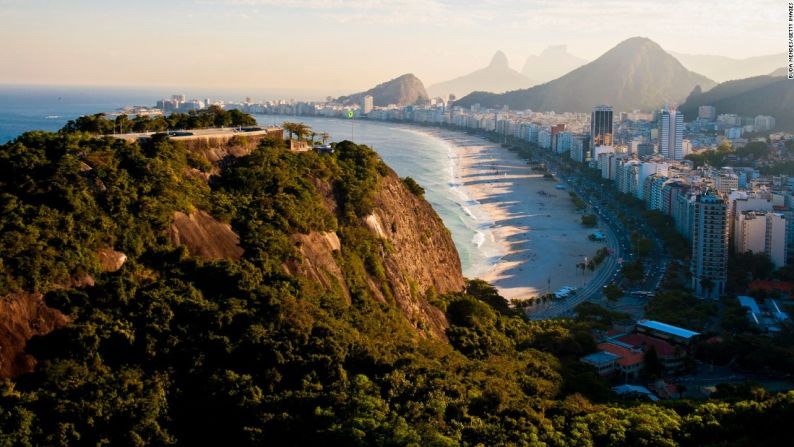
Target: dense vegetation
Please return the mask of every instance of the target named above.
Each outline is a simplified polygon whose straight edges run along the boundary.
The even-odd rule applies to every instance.
[[[118,115],[112,120],[107,118],[104,113],[82,116],[68,122],[63,131],[67,133],[78,132],[106,135],[117,133],[140,132],[162,132],[168,130],[209,128],[216,127],[229,127],[252,126],[257,124],[255,119],[251,116],[235,109],[227,111],[218,106],[211,106],[206,109],[185,113],[175,112],[167,117],[162,115],[151,116],[145,115],[138,115],[131,119],[126,114]]]
[[[371,299],[365,275],[380,276],[379,250],[389,248],[358,223],[374,206],[373,196],[388,169],[371,149],[348,142],[337,143],[334,155],[288,152],[278,141],[267,141],[249,156],[237,160],[207,184],[184,171],[206,165],[164,135],[142,145],[95,137],[69,129],[58,134],[33,132],[0,147],[0,267],[0,294],[21,289],[47,291],[46,302],[72,318],[68,327],[31,341],[27,349],[40,361],[34,373],[0,384],[0,442],[4,445],[358,445],[709,446],[783,445],[788,436],[786,424],[794,415],[794,393],[745,397],[735,401],[657,405],[633,402],[611,403],[609,389],[577,358],[594,350],[591,329],[604,329],[615,316],[594,306],[581,306],[577,320],[526,322],[493,289],[481,281],[470,282],[463,293],[426,297],[446,313],[450,325],[446,341],[420,335],[395,306]],[[202,209],[233,225],[246,252],[240,261],[203,261],[170,244],[164,232],[176,210]],[[283,263],[300,259],[288,235],[312,230],[336,231],[343,243],[339,256],[352,301],[307,279],[286,274]],[[121,271],[101,273],[94,253],[99,247],[113,247],[129,256]],[[95,276],[96,286],[82,289],[54,287],[80,271]],[[318,184],[330,185],[339,207],[334,214],[324,205]]]

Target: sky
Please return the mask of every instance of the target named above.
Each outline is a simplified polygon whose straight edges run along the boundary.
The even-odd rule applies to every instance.
[[[717,2],[673,0],[253,0],[0,0],[0,84],[147,86],[263,92],[309,92],[313,95],[333,95],[366,89],[378,83],[411,71],[429,86],[486,66],[497,49],[505,51],[513,68],[520,70],[526,58],[550,45],[567,44],[569,53],[591,60],[633,35],[648,37],[672,52],[721,55],[739,58],[784,52],[786,0],[721,0]]]

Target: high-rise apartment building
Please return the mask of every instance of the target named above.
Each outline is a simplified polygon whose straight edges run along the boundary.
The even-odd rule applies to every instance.
[[[744,253],[750,251],[754,253],[766,253],[776,268],[786,265],[786,257],[787,249],[786,245],[787,227],[785,216],[781,213],[762,211],[745,211],[738,214],[736,219],[735,240],[737,253]]]
[[[611,106],[602,105],[600,106],[593,107],[591,115],[591,135],[590,133],[591,148],[594,148],[598,146],[613,146],[613,110]],[[591,155],[595,158],[595,153]]]
[[[365,115],[370,113],[373,109],[374,108],[373,97],[370,95],[365,95],[361,100],[361,113]]]
[[[683,114],[673,108],[667,106],[660,112],[659,119],[659,144],[660,154],[667,159],[679,160],[683,159],[683,135],[684,125]]]
[[[724,199],[718,194],[709,192],[698,194],[693,204],[692,243],[691,271],[692,275],[692,288],[698,297],[717,299],[724,293],[727,274],[728,246],[728,210]]]

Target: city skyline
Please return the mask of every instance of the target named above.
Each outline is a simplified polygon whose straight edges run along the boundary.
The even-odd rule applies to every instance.
[[[497,50],[505,51],[513,68],[519,69],[527,57],[555,44],[567,44],[570,53],[592,60],[626,38],[639,35],[651,38],[668,51],[726,56],[740,58],[784,52],[774,28],[780,23],[776,1],[761,1],[751,17],[743,13],[747,6],[735,1],[721,2],[719,21],[712,7],[682,0],[673,2],[608,0],[597,2],[500,1],[464,2],[402,0],[395,2],[233,0],[179,0],[163,5],[148,1],[135,3],[80,1],[66,4],[44,0],[0,0],[0,38],[15,44],[0,48],[0,57],[7,62],[0,83],[21,84],[180,86],[191,88],[314,90],[335,94],[362,89],[411,71],[428,86],[484,66]]]

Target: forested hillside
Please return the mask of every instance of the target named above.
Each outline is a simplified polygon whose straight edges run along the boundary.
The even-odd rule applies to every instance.
[[[70,128],[58,133],[30,132],[0,147],[0,295],[5,301],[21,294],[39,294],[59,322],[28,341],[24,351],[35,359],[35,367],[0,383],[0,443],[4,445],[363,445],[694,446],[785,445],[790,436],[786,424],[794,418],[794,393],[778,395],[750,394],[729,402],[651,404],[613,401],[608,388],[577,358],[594,350],[591,329],[606,327],[615,315],[590,307],[575,320],[526,322],[490,286],[479,281],[463,282],[451,239],[412,180],[400,181],[370,148],[349,142],[336,143],[334,155],[288,152],[281,141],[267,140],[250,154],[226,161],[219,176],[206,177],[214,169],[204,157],[161,135],[141,144],[103,138]],[[234,232],[228,243],[240,247],[209,256],[172,237],[176,215],[195,216],[200,212]],[[38,321],[13,321],[3,327],[6,335]]]

